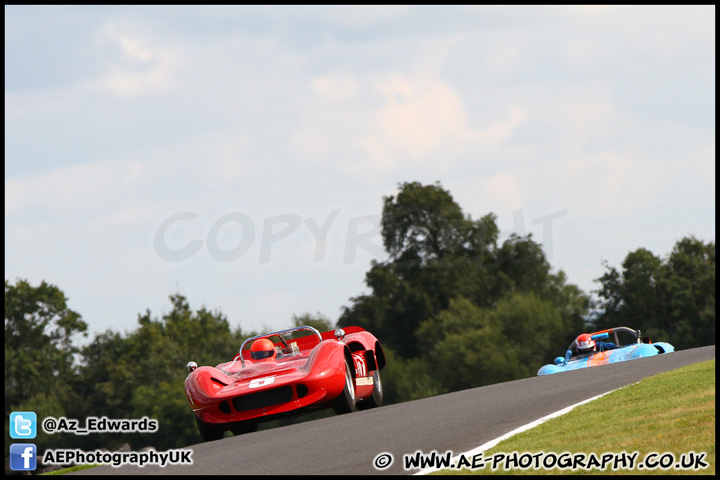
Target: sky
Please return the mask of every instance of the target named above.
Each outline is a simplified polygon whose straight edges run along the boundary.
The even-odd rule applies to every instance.
[[[607,265],[619,268],[628,253],[642,247],[665,258],[679,239],[691,235],[705,242],[715,241],[715,6],[127,6],[5,6],[5,280],[56,284],[89,326],[89,338],[106,331],[133,332],[146,310],[156,319],[171,310],[170,294],[184,294],[193,310],[203,307],[226,316],[231,326],[246,332],[290,328],[294,315],[321,315],[334,323],[355,296],[369,293],[363,279],[372,261],[386,260],[380,229],[383,197],[396,195],[402,182],[439,183],[472,219],[495,213],[501,242],[512,234],[529,235],[542,246],[551,267],[588,294],[597,289]]]

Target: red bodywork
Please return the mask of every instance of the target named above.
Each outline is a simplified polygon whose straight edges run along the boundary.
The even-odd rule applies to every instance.
[[[321,333],[322,341],[314,334],[293,339],[289,342],[297,344],[292,352],[285,347],[286,354],[278,354],[276,359],[253,361],[247,348],[232,361],[220,364],[215,367],[206,366],[195,368],[185,380],[185,391],[193,411],[200,421],[206,424],[226,424],[230,426],[239,422],[260,422],[300,410],[329,407],[331,402],[344,392],[346,381],[346,364],[350,366],[356,401],[360,404],[373,394],[373,374],[385,366],[385,358],[378,340],[370,333],[359,327],[345,327],[345,337],[337,340],[333,331]],[[278,338],[274,342],[279,350],[284,347]],[[262,335],[273,340],[274,334]]]

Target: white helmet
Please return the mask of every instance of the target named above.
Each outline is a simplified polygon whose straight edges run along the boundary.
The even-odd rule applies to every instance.
[[[590,351],[595,349],[595,342],[592,338],[590,334],[585,333],[578,336],[576,340],[577,348],[579,352],[585,352]]]

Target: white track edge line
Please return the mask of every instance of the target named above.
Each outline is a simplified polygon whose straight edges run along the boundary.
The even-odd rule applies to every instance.
[[[453,463],[463,455],[467,458],[483,452],[495,446],[502,441],[515,435],[535,427],[553,418],[566,414],[576,407],[595,400],[614,391],[612,390],[588,399],[560,410],[511,431],[472,450],[463,454],[457,455],[451,459],[451,464]],[[445,469],[447,467],[432,467],[418,471],[412,475],[423,475]]]

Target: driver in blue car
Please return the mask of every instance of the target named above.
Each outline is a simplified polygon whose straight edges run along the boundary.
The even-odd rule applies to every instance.
[[[616,348],[616,344],[609,342],[595,341],[590,334],[585,333],[578,336],[575,342],[576,348],[578,354],[588,353],[600,351],[611,350]]]

